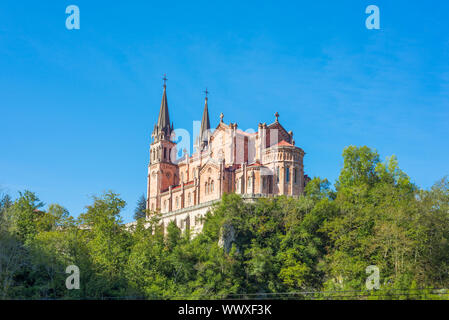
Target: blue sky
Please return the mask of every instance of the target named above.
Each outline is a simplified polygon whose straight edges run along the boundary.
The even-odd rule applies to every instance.
[[[90,197],[111,189],[119,194],[129,203],[123,214],[125,221],[130,221],[138,197],[145,192],[150,136],[160,105],[163,73],[168,77],[167,89],[170,117],[176,127],[192,130],[192,121],[201,119],[205,87],[210,91],[209,106],[212,127],[218,123],[220,111],[224,113],[226,122],[237,122],[241,129],[256,128],[259,122],[272,123],[276,111],[280,112],[280,122],[289,130],[293,130],[296,144],[306,151],[305,168],[307,174],[335,181],[342,165],[342,149],[349,145],[365,145],[377,149],[382,158],[395,154],[402,169],[421,187],[427,188],[449,172],[449,26],[447,1],[362,1],[352,0],[330,1],[92,1],[19,1],[5,0],[0,5],[0,189],[16,196],[19,189],[35,191],[44,203],[61,203],[76,217],[92,201]],[[72,3],[80,7],[81,29],[69,31],[65,27],[65,8]],[[365,8],[372,3],[380,8],[381,30],[367,30]]]

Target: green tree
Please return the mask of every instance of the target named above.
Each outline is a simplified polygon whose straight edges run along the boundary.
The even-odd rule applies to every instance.
[[[87,212],[80,215],[80,221],[81,227],[84,231],[85,240],[87,243],[87,247],[96,271],[97,275],[107,279],[107,283],[104,284],[104,290],[101,295],[107,296],[126,295],[127,286],[125,280],[125,267],[128,259],[130,244],[130,236],[122,222],[120,215],[121,210],[125,207],[126,203],[116,194],[112,192],[108,192],[99,197],[94,197],[94,204],[87,206]]]
[[[4,221],[0,221],[0,299],[14,298],[10,289],[17,285],[18,285],[15,279],[16,275],[21,272],[27,263],[27,253],[21,242],[13,235],[8,231],[7,226]]]
[[[137,203],[136,207],[134,211],[134,215],[133,217],[136,221],[143,218],[146,218],[147,213],[146,206],[146,199],[144,195],[142,195],[139,199]]]
[[[11,197],[7,194],[5,194],[0,197],[0,217],[1,217],[5,214],[6,210],[10,209],[12,207],[13,203]]]
[[[40,210],[44,205],[35,194],[29,191],[19,192],[19,197],[14,203],[11,209],[12,215],[14,232],[17,234],[19,240],[26,243],[34,238],[38,231],[37,222],[43,216],[43,211]]]
[[[308,182],[305,188],[305,194],[309,197],[315,200],[319,200],[323,198],[335,198],[335,193],[331,190],[330,186],[330,182],[326,179],[322,179],[318,177],[315,177],[315,178]]]
[[[348,147],[344,152],[344,165],[337,184],[337,196],[335,202],[339,210],[335,218],[326,222],[323,229],[328,233],[331,243],[326,265],[327,276],[326,289],[348,289],[361,290],[365,289],[365,281],[367,276],[364,269],[370,265],[376,265],[380,268],[382,281],[398,288],[403,288],[411,285],[413,278],[414,249],[415,243],[411,233],[412,222],[417,214],[416,189],[405,174],[398,168],[396,159],[392,157],[382,164],[376,152],[366,147]]]
[[[430,190],[424,190],[419,193],[419,214],[417,218],[412,221],[411,229],[411,233],[417,244],[414,253],[416,258],[414,266],[418,283],[422,283],[424,287],[443,288],[449,287],[449,179],[445,177],[434,184]]]
[[[378,153],[374,150],[372,150],[366,146],[358,147],[354,146],[350,146],[345,148],[343,152],[344,164],[336,184],[337,191],[341,187],[364,184],[372,184],[376,182],[378,178],[375,169],[380,160]]]

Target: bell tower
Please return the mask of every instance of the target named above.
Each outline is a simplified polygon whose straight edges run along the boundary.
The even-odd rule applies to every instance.
[[[164,74],[163,93],[158,120],[154,127],[152,135],[152,142],[150,146],[150,162],[148,168],[147,203],[147,210],[154,211],[160,210],[161,206],[160,199],[160,193],[166,191],[169,187],[178,184],[177,165],[175,164],[176,156],[176,145],[173,141],[174,136],[173,123],[170,124],[169,114],[166,90],[166,83],[167,79]]]

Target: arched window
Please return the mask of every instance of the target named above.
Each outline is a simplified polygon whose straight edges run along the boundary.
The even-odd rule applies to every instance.
[[[214,192],[214,182],[212,179],[211,186],[211,192]]]
[[[166,212],[168,210],[167,205],[167,200],[164,200],[164,208]]]
[[[290,168],[287,167],[286,170],[286,182],[289,182],[290,180]]]
[[[207,195],[208,188],[207,181],[205,184],[205,194]]]

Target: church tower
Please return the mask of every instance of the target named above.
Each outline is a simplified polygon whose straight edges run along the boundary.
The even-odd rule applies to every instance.
[[[150,163],[148,169],[147,202],[147,209],[154,211],[161,209],[160,199],[159,194],[169,189],[169,187],[178,183],[177,171],[177,167],[175,163],[176,157],[176,144],[172,141],[174,137],[173,123],[170,124],[169,114],[166,90],[166,77],[164,76],[163,94],[157,123],[154,127],[152,135],[152,142],[150,146]]]

